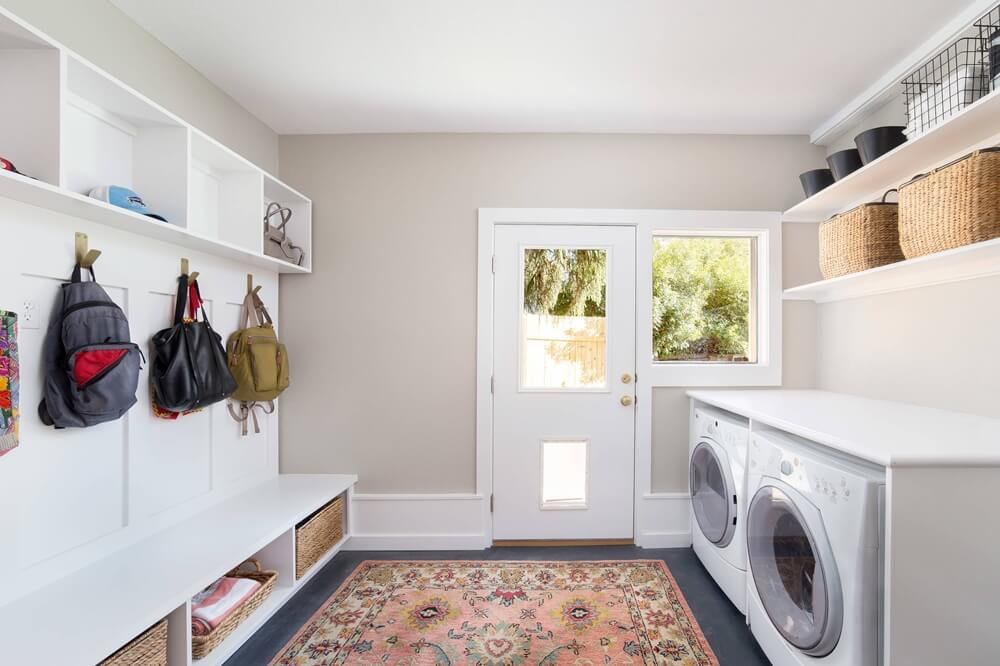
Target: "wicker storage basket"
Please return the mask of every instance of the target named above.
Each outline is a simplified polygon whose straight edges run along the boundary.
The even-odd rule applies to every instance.
[[[898,204],[885,202],[884,196],[882,202],[864,204],[821,223],[819,233],[820,270],[824,278],[828,279],[901,261],[904,257],[899,245],[898,222]]]
[[[167,649],[168,621],[164,619],[131,641],[105,660],[98,666],[167,666]]]
[[[978,151],[908,182],[900,188],[899,228],[901,249],[908,259],[991,239],[1000,236],[1000,149],[993,148]]]
[[[326,553],[344,537],[344,496],[340,495],[297,525],[295,538],[296,548],[296,579],[300,578]]]
[[[203,658],[220,644],[267,599],[273,590],[278,576],[276,571],[262,570],[259,562],[255,559],[249,559],[226,574],[228,577],[253,579],[261,583],[261,587],[229,616],[210,633],[202,636],[192,636],[192,655],[194,659]],[[247,572],[241,571],[242,566],[248,563],[254,565],[255,571]]]

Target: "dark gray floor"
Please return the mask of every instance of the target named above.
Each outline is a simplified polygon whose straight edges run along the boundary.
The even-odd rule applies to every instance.
[[[501,548],[482,551],[360,552],[341,552],[311,580],[227,662],[227,666],[265,666],[285,644],[362,561],[372,559],[556,560],[635,559],[662,559],[670,569],[722,666],[766,666],[770,664],[752,637],[743,617],[719,589],[690,549],[642,549],[630,546],[576,548]]]

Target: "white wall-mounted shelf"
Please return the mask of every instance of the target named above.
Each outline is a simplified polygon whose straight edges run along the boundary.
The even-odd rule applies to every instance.
[[[813,301],[824,303],[990,276],[1000,274],[1000,238],[986,241],[896,263],[856,273],[786,289],[783,293],[783,300]]]
[[[262,254],[186,228],[162,222],[49,184],[0,170],[0,196],[56,212],[88,220],[114,228],[193,249],[279,273],[306,273],[310,270]]]
[[[85,219],[281,273],[311,273],[311,204],[310,200],[175,115],[0,7],[0,87],[18,102],[0,107],[0,155],[13,162],[21,172],[40,179],[36,181],[1,171],[0,196]],[[293,208],[294,214],[288,228],[290,240],[305,249],[306,258],[301,267],[263,254],[263,213],[269,198]],[[92,188],[115,184],[137,191],[150,211],[165,216],[167,224],[86,199]]]
[[[1000,141],[1000,91],[995,91],[946,121],[909,141],[786,211],[783,216],[783,222],[820,222],[862,203],[877,200],[886,191],[897,187],[919,174],[927,172],[979,148],[997,145]]]
[[[250,555],[258,558],[264,568],[280,572],[275,589],[262,606],[208,656],[193,663],[202,665],[222,663],[309,580],[349,539],[351,524],[345,524],[345,537],[302,579],[294,580],[294,529],[297,523],[341,493],[350,492],[358,477],[352,475],[280,475],[253,487],[190,518],[0,608],[0,625],[3,629],[2,663],[19,664],[36,663],[40,645],[71,645],[61,664],[95,664],[164,617],[170,616],[169,643],[177,647],[171,655],[170,666],[186,666],[191,663],[189,635],[189,599]]]

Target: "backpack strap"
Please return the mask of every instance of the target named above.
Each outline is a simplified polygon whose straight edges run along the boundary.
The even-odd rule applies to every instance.
[[[78,283],[82,282],[82,267],[80,263],[77,263],[74,268],[71,277],[71,283]],[[86,268],[90,273],[92,281],[96,282],[96,277],[94,272],[93,265],[86,267]]]
[[[239,402],[239,413],[234,409],[232,400],[227,402],[227,408],[232,418],[236,421],[241,424],[241,435],[245,437],[248,433],[248,420],[252,419],[255,433],[260,433],[259,422],[255,410],[259,409],[265,414],[272,414],[275,408],[273,400],[265,403],[257,402],[249,402],[243,401]]]
[[[262,301],[257,294],[262,287],[257,286],[245,296],[243,303],[243,322],[241,328],[245,328],[261,326],[265,324],[273,326],[273,322]]]
[[[178,277],[178,287],[175,304],[174,323],[175,327],[183,322],[183,318],[187,303],[188,287],[188,276],[183,274]]]

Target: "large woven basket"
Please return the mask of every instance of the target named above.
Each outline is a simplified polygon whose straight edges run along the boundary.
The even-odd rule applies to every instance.
[[[278,576],[276,571],[262,570],[260,563],[257,559],[249,559],[226,574],[228,577],[253,579],[261,583],[261,587],[209,634],[201,636],[192,636],[192,658],[197,659],[205,657],[220,644],[267,599],[273,590]],[[247,572],[241,571],[242,566],[249,563],[254,566],[255,571]]]
[[[820,269],[824,278],[828,279],[901,261],[904,257],[899,244],[898,223],[898,204],[885,202],[884,196],[881,202],[864,204],[821,223],[819,230]]]
[[[105,660],[101,662],[99,666],[167,666],[167,650],[168,620],[164,619],[138,636]]]
[[[1000,149],[992,148],[978,151],[912,180],[900,187],[899,229],[901,249],[908,259],[991,239],[1000,236]]]
[[[295,542],[296,548],[296,579],[300,578],[325,554],[344,537],[344,495],[337,497],[296,526]]]

